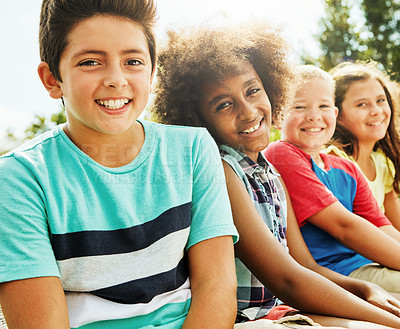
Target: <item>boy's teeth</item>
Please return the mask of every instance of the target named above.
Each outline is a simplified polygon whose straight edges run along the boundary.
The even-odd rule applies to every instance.
[[[260,126],[260,122],[261,123],[260,121],[258,124],[246,130],[242,131],[242,133],[247,134],[251,133],[257,130]]]
[[[118,99],[116,100],[98,100],[97,102],[108,109],[115,110],[121,108],[126,105],[129,101],[128,99]]]

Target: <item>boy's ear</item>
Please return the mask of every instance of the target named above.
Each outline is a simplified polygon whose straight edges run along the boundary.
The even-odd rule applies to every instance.
[[[334,107],[335,111],[335,117],[337,118],[338,117],[338,113],[339,111],[337,107],[336,106]]]
[[[61,88],[58,81],[55,78],[51,72],[49,66],[46,62],[41,62],[38,67],[38,73],[41,80],[44,86],[52,98],[57,99],[61,98],[63,95]]]

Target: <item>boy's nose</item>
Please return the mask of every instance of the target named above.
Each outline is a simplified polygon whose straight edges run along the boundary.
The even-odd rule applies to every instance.
[[[121,88],[127,85],[127,80],[125,76],[120,67],[110,67],[107,71],[104,80],[104,85],[107,87],[117,88]]]

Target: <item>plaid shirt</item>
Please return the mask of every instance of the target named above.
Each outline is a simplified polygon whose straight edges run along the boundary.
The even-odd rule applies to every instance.
[[[225,145],[220,145],[220,152],[222,159],[228,163],[243,182],[246,187],[255,207],[272,233],[281,244],[287,249],[286,234],[287,219],[286,221],[287,206],[284,189],[279,180],[279,175],[271,164],[259,153],[258,164],[241,152]],[[237,257],[236,260],[236,272],[238,280],[238,320],[251,320],[260,318],[266,315],[279,301],[250,271]]]

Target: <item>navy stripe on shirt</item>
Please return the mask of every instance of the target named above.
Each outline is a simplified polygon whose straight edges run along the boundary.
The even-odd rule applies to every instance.
[[[169,271],[144,278],[121,284],[107,288],[91,291],[90,293],[102,298],[115,302],[125,304],[148,303],[156,296],[169,291],[172,291],[182,286],[189,276],[187,257],[186,252],[184,256],[176,267]]]
[[[56,259],[59,261],[77,257],[108,255],[131,252],[143,249],[169,234],[189,227],[191,219],[191,203],[186,203],[167,210],[155,219],[140,225],[135,226],[125,229],[120,229],[108,231],[85,231],[62,234],[52,234],[52,245]]]

